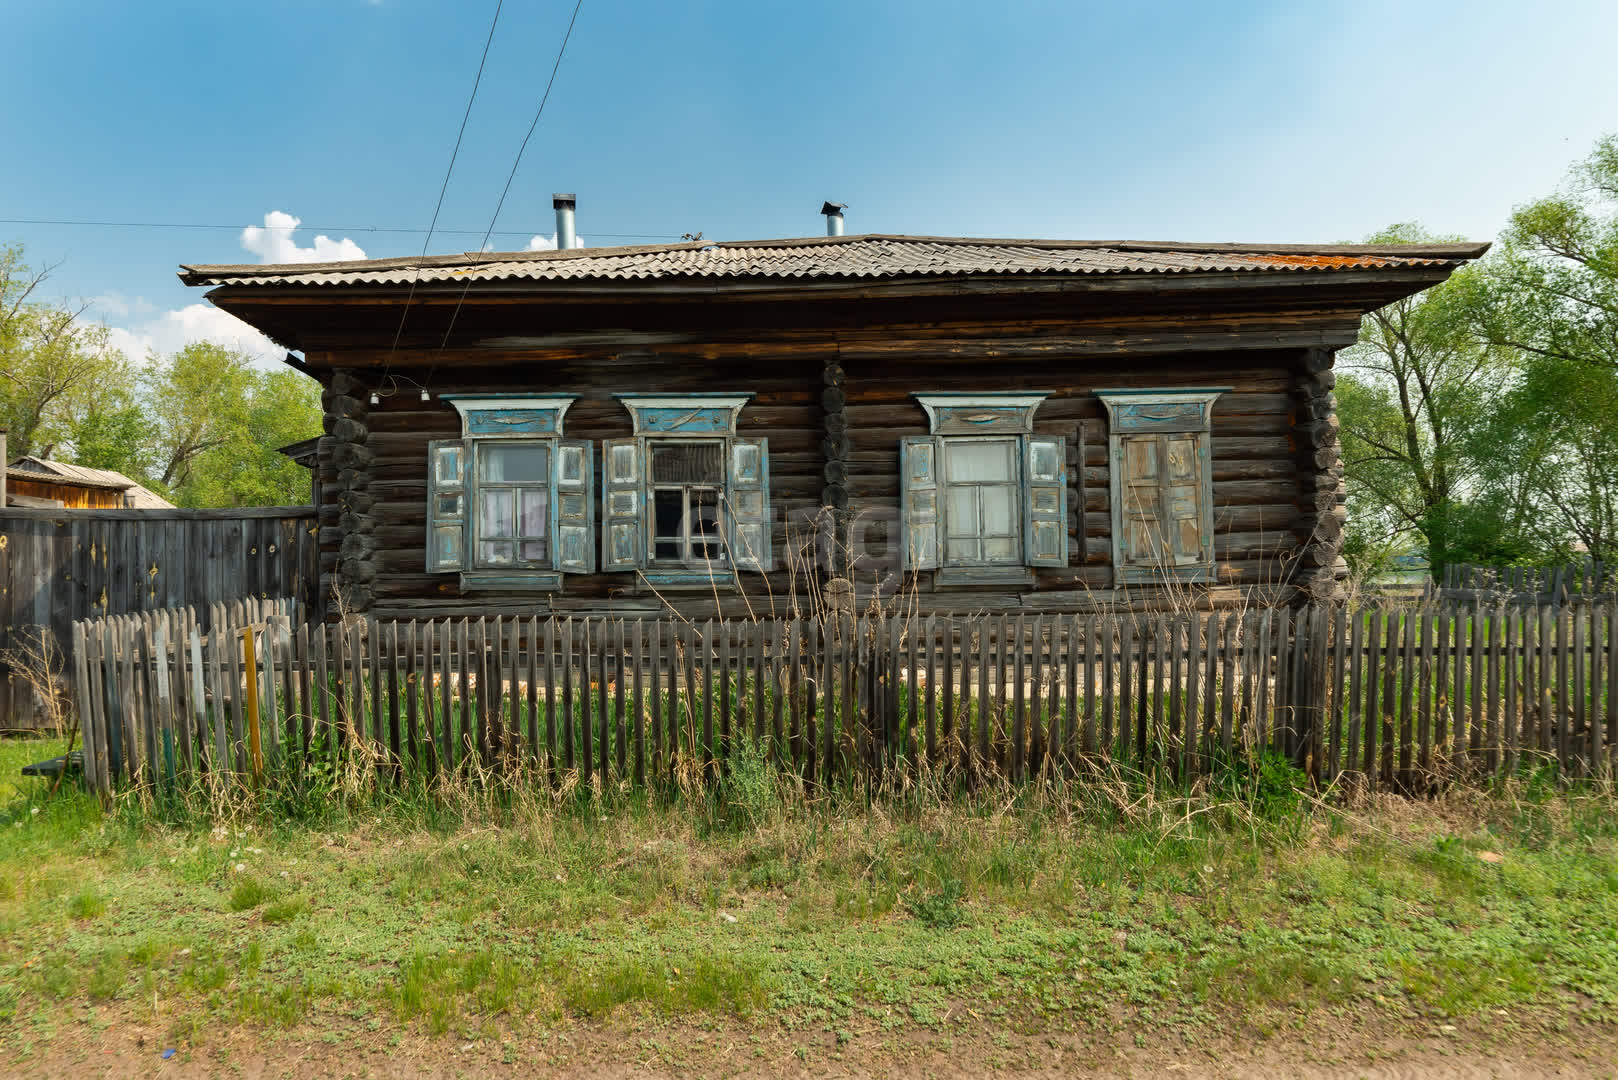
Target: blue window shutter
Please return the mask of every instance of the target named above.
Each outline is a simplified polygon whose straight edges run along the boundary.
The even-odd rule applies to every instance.
[[[426,542],[426,573],[440,573],[463,570],[466,566],[468,507],[466,484],[469,467],[470,447],[462,440],[435,440],[428,443],[428,494]]]
[[[939,564],[939,489],[937,470],[939,458],[937,439],[930,437],[905,437],[900,440],[901,504],[900,540],[903,569],[910,571],[936,569]]]
[[[728,525],[727,544],[733,564],[737,569],[763,573],[773,568],[771,545],[768,446],[768,439],[736,438],[729,443],[728,491],[726,521]]]
[[[1028,436],[1025,440],[1025,482],[1023,486],[1025,559],[1029,566],[1067,566],[1066,459],[1066,441],[1064,437]]]
[[[601,563],[603,572],[633,570],[646,565],[649,544],[646,527],[646,477],[643,440],[630,438],[603,441],[602,490],[602,540]]]
[[[563,439],[558,441],[552,473],[553,549],[556,553],[556,568],[564,573],[586,574],[595,572],[594,520],[592,490],[593,471],[592,444],[586,440]]]

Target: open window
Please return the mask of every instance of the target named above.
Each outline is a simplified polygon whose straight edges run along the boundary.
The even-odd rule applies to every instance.
[[[563,418],[573,397],[520,398],[478,395],[444,395],[462,416],[462,438],[429,443],[428,534],[426,568],[429,573],[461,572],[464,588],[559,589],[562,574],[594,572],[591,444],[562,437]]]
[[[1127,390],[1098,392],[1108,411],[1114,570],[1120,583],[1162,581],[1206,582],[1214,580],[1212,478],[1210,455],[1211,407],[1225,388],[1190,388],[1182,390]]]
[[[772,566],[768,522],[768,440],[736,436],[737,415],[749,396],[714,394],[683,397],[619,395],[634,420],[635,437],[606,441],[604,451],[602,566],[606,571],[641,570],[653,584],[704,584],[731,577],[735,570],[763,572]]]
[[[1067,563],[1066,490],[1066,439],[1033,434],[1033,414],[1047,394],[916,394],[929,416],[931,435],[901,439],[901,545],[904,569],[986,572],[1037,566],[1061,566]]]

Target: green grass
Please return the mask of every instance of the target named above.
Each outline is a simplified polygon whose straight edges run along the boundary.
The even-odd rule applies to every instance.
[[[236,1024],[266,1029],[345,1024],[476,1039],[511,1031],[542,1033],[611,1021],[644,1030],[668,1019],[720,1020],[761,1031],[807,1034],[869,1027],[947,1034],[986,1022],[1026,1031],[1084,1028],[1190,1032],[1277,1031],[1326,1015],[1411,1027],[1508,1014],[1618,1021],[1618,815],[1610,795],[1540,786],[1362,811],[1317,807],[1279,765],[1222,773],[1210,796],[1130,778],[939,799],[926,791],[876,802],[781,800],[768,764],[744,761],[722,792],[694,801],[651,793],[579,794],[536,802],[479,790],[339,801],[312,824],[259,808],[222,821],[184,814],[165,823],[127,803],[108,813],[72,789],[43,804],[41,782],[15,785],[0,805],[0,1041],[15,1051],[87,1005],[124,1011],[192,1045]],[[37,761],[46,746],[0,743],[4,762]]]

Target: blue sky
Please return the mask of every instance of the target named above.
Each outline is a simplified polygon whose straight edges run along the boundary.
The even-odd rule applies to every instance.
[[[725,240],[820,234],[822,199],[848,202],[848,231],[1017,237],[1340,242],[1410,219],[1440,232],[1492,239],[1514,206],[1551,192],[1601,133],[1618,130],[1618,3],[1596,2],[1070,2],[585,0],[555,87],[496,226],[495,247],[512,250],[552,232],[551,191],[579,193],[579,232],[591,246],[676,240],[685,231]],[[265,348],[174,280],[177,263],[257,262],[311,251],[319,226],[329,249],[378,257],[419,253],[423,235],[369,229],[427,227],[495,8],[494,0],[339,0],[134,3],[0,0],[7,69],[0,218],[220,225],[226,228],[115,228],[0,222],[0,242],[24,242],[31,261],[57,263],[52,294],[90,301],[126,350],[171,349],[198,334]],[[487,227],[572,12],[572,0],[506,0],[440,220],[433,252],[474,250]],[[243,236],[273,212],[300,218],[302,230]]]

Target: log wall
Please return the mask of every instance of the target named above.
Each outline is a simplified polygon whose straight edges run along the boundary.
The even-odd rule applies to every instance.
[[[677,307],[561,312],[536,298],[526,325],[539,336],[516,337],[522,306],[509,303],[463,312],[460,338],[448,346],[406,333],[397,349],[379,348],[371,331],[332,332],[306,354],[308,366],[326,384],[327,432],[319,456],[321,571],[348,609],[391,618],[544,612],[640,616],[677,611],[689,617],[810,614],[825,605],[821,588],[829,579],[852,580],[854,603],[863,610],[873,595],[913,594],[912,607],[933,611],[1074,610],[1282,602],[1331,592],[1345,570],[1338,556],[1343,515],[1331,365],[1335,349],[1354,339],[1357,309],[1295,307],[1242,316],[1228,296],[1217,313],[1050,314],[1029,315],[1032,298],[1019,295],[1014,309],[965,298],[951,308],[864,304],[865,323],[852,326],[853,310],[810,326],[806,307]],[[424,574],[427,443],[460,435],[459,415],[436,395],[451,393],[578,394],[565,419],[565,435],[596,443],[598,518],[600,441],[632,435],[631,418],[615,393],[747,392],[737,433],[769,437],[776,572],[739,575],[747,595],[706,590],[658,594],[633,574],[566,575],[559,594],[462,593],[458,574]],[[1068,440],[1070,564],[996,586],[942,587],[930,573],[909,581],[896,572],[900,437],[929,430],[914,392],[1050,390],[1035,418],[1036,431]],[[1113,587],[1107,429],[1097,389],[1230,386],[1213,408],[1211,448],[1217,585]]]

